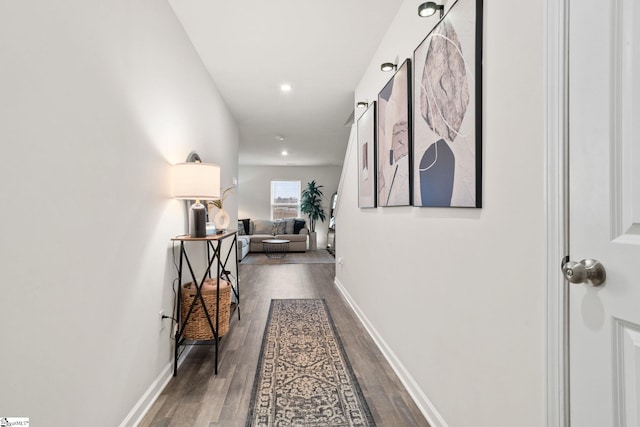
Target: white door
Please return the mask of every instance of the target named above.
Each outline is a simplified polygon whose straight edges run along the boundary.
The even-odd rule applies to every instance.
[[[603,285],[595,287],[584,284],[570,284],[570,407],[572,427],[640,426],[640,0],[570,0],[569,44],[570,246],[570,260],[594,259],[600,261],[606,270],[606,280]]]

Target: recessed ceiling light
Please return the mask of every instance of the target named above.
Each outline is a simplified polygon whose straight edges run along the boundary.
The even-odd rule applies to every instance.
[[[285,150],[284,149],[281,153],[282,156],[287,156],[288,154],[289,153]]]
[[[280,85],[280,90],[283,92],[288,92],[292,90],[292,86],[291,85],[287,83],[284,83]]]
[[[277,135],[275,136],[276,140],[281,142],[284,141],[285,138],[283,136]]]

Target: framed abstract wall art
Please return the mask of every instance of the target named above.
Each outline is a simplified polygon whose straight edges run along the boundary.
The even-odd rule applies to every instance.
[[[457,0],[414,52],[413,103],[413,206],[436,207],[482,207],[482,111],[482,0]]]
[[[376,145],[377,167],[377,178],[376,182],[378,206],[410,206],[412,197],[411,188],[411,100],[410,84],[411,80],[411,62],[408,58],[398,69],[394,75],[378,95],[377,112],[377,132]]]
[[[376,208],[376,188],[375,184],[376,178],[375,150],[376,130],[376,103],[375,101],[370,104],[365,112],[360,117],[357,121],[358,171],[358,206],[361,208]]]

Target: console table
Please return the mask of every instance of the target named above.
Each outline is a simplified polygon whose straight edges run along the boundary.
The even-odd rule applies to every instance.
[[[220,287],[220,278],[225,280],[231,284],[231,290],[237,301],[234,307],[232,304],[231,310],[237,310],[240,321],[240,302],[239,281],[237,277],[235,285],[229,277],[231,273],[227,267],[231,254],[237,254],[237,230],[229,230],[224,233],[197,238],[186,235],[178,236],[170,240],[174,242],[180,242],[180,257],[178,269],[178,285],[176,311],[176,317],[177,327],[175,333],[174,366],[173,376],[177,376],[177,367],[179,355],[179,348],[184,345],[191,345],[202,344],[215,345],[215,375],[218,371],[218,345],[221,339],[218,334],[219,327]],[[197,302],[201,304],[206,316],[214,339],[197,341],[187,340],[184,336],[185,327],[189,321],[190,316]],[[186,243],[194,244],[206,244],[208,264],[205,271],[200,280],[197,279],[186,249]],[[213,320],[207,311],[205,302],[201,292],[203,284],[207,278],[212,278],[212,274],[215,274],[217,291],[216,296],[216,316]],[[186,264],[196,291],[188,311],[182,320],[182,279],[183,269]],[[227,252],[223,254],[222,242],[231,238],[230,246]],[[238,267],[237,255],[234,255],[237,275]]]

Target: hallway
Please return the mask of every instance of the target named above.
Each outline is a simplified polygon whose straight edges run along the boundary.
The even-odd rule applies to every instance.
[[[254,265],[240,264],[240,277],[242,318],[239,322],[236,315],[232,318],[230,332],[221,340],[219,376],[213,377],[213,346],[195,347],[178,370],[178,376],[171,381],[140,425],[153,427],[184,426],[244,426],[264,329],[271,299],[290,298],[324,298],[327,302],[333,320],[377,425],[382,426],[429,426],[426,421],[380,352],[334,285],[335,264],[308,264]]]

